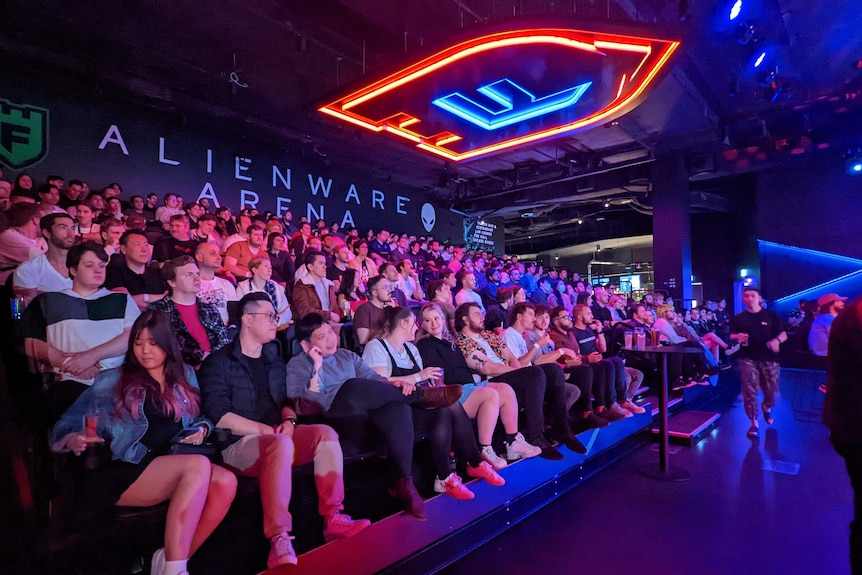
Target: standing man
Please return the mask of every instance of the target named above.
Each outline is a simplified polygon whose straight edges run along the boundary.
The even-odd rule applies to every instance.
[[[853,575],[862,575],[862,388],[859,384],[859,375],[862,371],[862,314],[860,308],[862,299],[857,299],[848,306],[848,310],[835,318],[830,331],[828,351],[827,391],[824,402],[823,421],[830,430],[830,439],[836,451],[843,457],[854,493],[854,518],[850,525],[850,555],[851,571]]]
[[[68,251],[75,244],[76,238],[74,223],[71,217],[64,213],[54,213],[41,217],[40,222],[40,229],[42,236],[48,241],[48,252],[20,264],[13,276],[13,294],[17,297],[24,297],[28,304],[38,293],[61,291],[72,287],[72,282],[66,262]]]
[[[812,322],[808,340],[808,347],[813,354],[819,357],[826,357],[830,330],[832,323],[842,309],[844,309],[846,298],[834,293],[829,293],[822,296],[818,299],[818,304],[820,309],[818,317]]]
[[[766,423],[770,425],[775,422],[771,412],[779,392],[779,352],[781,343],[788,340],[780,317],[773,311],[763,308],[761,294],[757,288],[749,286],[743,289],[742,299],[745,310],[731,319],[730,326],[730,338],[741,345],[738,355],[745,411],[751,421],[751,425],[747,433],[748,438],[757,438],[759,428],[757,402],[759,389],[763,391],[763,400],[761,407]]]
[[[288,564],[296,565],[297,558],[291,543],[292,517],[289,509],[292,487],[292,466],[313,462],[319,512],[324,518],[324,536],[326,541],[353,536],[370,525],[367,519],[357,520],[342,514],[344,494],[343,473],[343,456],[336,432],[327,425],[297,425],[297,413],[287,402],[285,383],[285,365],[274,342],[278,317],[267,295],[263,293],[250,293],[239,302],[240,332],[228,345],[210,355],[202,365],[199,376],[202,395],[202,412],[219,427],[231,430],[231,444],[222,451],[225,463],[243,475],[260,478],[261,501],[264,513],[264,534],[272,542],[267,564],[269,569]]]

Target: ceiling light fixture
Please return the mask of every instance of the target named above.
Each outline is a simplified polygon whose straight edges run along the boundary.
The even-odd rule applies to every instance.
[[[844,156],[845,164],[845,172],[850,175],[857,176],[862,175],[862,148],[852,148],[847,150]]]
[[[741,13],[742,5],[743,4],[742,0],[736,0],[730,9],[729,18],[732,21],[736,19],[739,15]]]

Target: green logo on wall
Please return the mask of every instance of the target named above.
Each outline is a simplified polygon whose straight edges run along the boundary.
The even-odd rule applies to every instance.
[[[14,169],[20,169],[32,166],[44,159],[48,151],[48,122],[49,110],[24,104],[16,104],[0,98],[0,163]]]

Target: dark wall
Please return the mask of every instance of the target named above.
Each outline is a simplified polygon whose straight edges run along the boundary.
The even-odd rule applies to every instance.
[[[845,174],[843,158],[838,151],[824,154],[804,164],[758,174],[756,233],[758,239],[778,244],[855,258],[862,258],[862,246],[859,215],[862,211],[862,178]],[[765,293],[770,300],[785,297],[858,268],[854,264],[808,253],[794,253],[793,249],[765,246],[759,251],[763,273],[762,282]],[[808,298],[818,295],[813,292]]]
[[[764,240],[853,257],[862,258],[862,246],[859,215],[862,211],[862,176],[850,176],[845,173],[843,160],[838,153],[831,153],[804,164],[759,174],[757,189],[757,237]]]
[[[30,77],[19,70],[9,71],[0,63],[0,72],[5,84],[0,90],[0,162],[8,180],[22,172],[30,173],[39,184],[50,173],[85,180],[95,189],[117,181],[124,187],[124,195],[175,192],[187,201],[209,196],[211,203],[237,208],[248,206],[279,213],[289,208],[297,221],[300,216],[357,226],[360,230],[385,228],[395,232],[430,233],[437,238],[461,243],[463,218],[442,207],[437,200],[419,190],[400,185],[369,171],[345,170],[336,153],[325,154],[312,147],[297,149],[294,142],[282,141],[250,125],[225,127],[214,118],[196,114],[158,110],[117,97],[111,90],[100,90],[64,78]]]

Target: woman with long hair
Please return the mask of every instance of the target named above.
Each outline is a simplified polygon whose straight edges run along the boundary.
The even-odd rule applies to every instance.
[[[359,290],[359,284],[357,280],[357,273],[355,269],[348,268],[344,273],[340,286],[336,293],[338,308],[346,320],[352,318],[355,313],[358,306],[368,301]],[[344,310],[349,310],[349,314],[345,315]]]
[[[267,251],[272,267],[272,281],[276,282],[284,287],[293,283],[295,276],[295,263],[289,252],[287,238],[283,233],[278,232],[274,233],[270,233],[267,238]]]
[[[513,389],[507,383],[482,380],[475,368],[480,367],[477,360],[465,358],[455,345],[447,325],[445,313],[436,303],[424,304],[420,312],[421,334],[416,346],[424,363],[430,366],[445,367],[444,380],[445,385],[461,383],[463,387],[460,403],[468,417],[477,421],[478,435],[482,459],[497,470],[504,468],[508,463],[493,450],[492,438],[498,417],[502,422],[508,443],[518,442],[518,403]],[[534,446],[530,453],[541,454],[541,449]],[[520,441],[526,442],[521,435]]]
[[[418,435],[426,435],[430,441],[432,458],[436,474],[434,490],[439,493],[446,493],[457,499],[471,499],[475,496],[462,482],[461,478],[450,469],[449,454],[453,449],[458,460],[467,464],[467,476],[483,478],[492,485],[502,485],[506,482],[482,457],[473,433],[472,425],[460,402],[449,407],[435,410],[413,409],[413,421]],[[414,312],[402,307],[388,307],[384,309],[383,338],[368,341],[363,353],[363,361],[376,372],[394,382],[412,379],[418,386],[425,382],[432,382],[439,377],[441,370],[437,367],[423,367],[422,358],[417,348],[411,343],[415,338],[417,327]]]
[[[272,280],[273,268],[270,259],[255,257],[250,260],[248,266],[251,278],[242,281],[237,284],[237,297],[241,299],[245,294],[256,292],[263,292],[268,296],[279,318],[278,323],[278,330],[284,329],[291,323],[292,317],[291,309],[286,297],[284,287]]]
[[[353,252],[355,256],[348,264],[349,268],[356,270],[359,283],[363,292],[367,291],[366,286],[369,279],[378,275],[379,273],[377,264],[369,256],[369,242],[365,240],[359,240],[354,243],[353,248]]]
[[[200,415],[198,386],[194,371],[182,363],[182,355],[167,316],[158,311],[147,310],[137,319],[131,330],[129,347],[122,367],[101,372],[92,386],[86,390],[58,421],[51,434],[52,449],[81,455],[87,448],[111,440],[112,461],[89,473],[86,486],[92,500],[103,504],[133,507],[147,507],[169,500],[164,542],[165,546],[154,553],[151,573],[161,575],[187,575],[186,562],[223,519],[235,495],[236,479],[232,473],[211,463],[205,456],[197,454],[169,454],[175,444],[201,445],[212,428],[212,423]],[[82,431],[82,420],[88,423]]]

